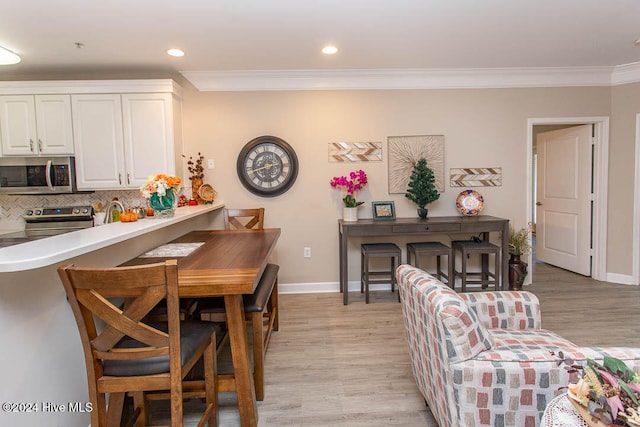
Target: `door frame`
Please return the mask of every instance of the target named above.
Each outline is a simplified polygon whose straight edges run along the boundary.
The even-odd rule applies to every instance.
[[[633,228],[632,265],[632,275],[631,280],[634,285],[640,285],[640,196],[637,195],[640,190],[640,112],[636,117],[635,148],[635,161],[634,184],[634,201]]]
[[[526,215],[528,223],[532,221],[533,205],[533,127],[537,125],[569,125],[590,124],[594,125],[595,145],[593,162],[593,177],[594,187],[592,217],[592,278],[596,280],[605,281],[607,276],[606,267],[607,242],[608,190],[608,165],[609,143],[609,116],[597,116],[595,117],[568,117],[546,118],[529,118],[527,122],[527,159],[526,168],[527,172],[526,187]],[[532,255],[529,253],[529,263],[532,263]]]

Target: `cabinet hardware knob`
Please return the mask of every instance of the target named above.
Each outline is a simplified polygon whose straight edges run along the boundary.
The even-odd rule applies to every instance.
[[[35,151],[33,149],[33,141],[31,138],[29,141],[30,149],[31,152]]]
[[[38,150],[41,151],[42,151],[42,143],[41,139],[38,139]]]
[[[119,173],[119,183],[121,186],[122,182],[122,174]]]

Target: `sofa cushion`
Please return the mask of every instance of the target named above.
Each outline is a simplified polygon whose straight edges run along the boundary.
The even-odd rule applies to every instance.
[[[409,273],[406,277],[410,284],[412,294],[419,293],[424,306],[428,309],[424,314],[435,320],[435,327],[444,335],[447,355],[450,363],[454,363],[467,360],[492,347],[493,343],[490,335],[478,319],[476,314],[456,292],[429,274],[419,269],[413,270],[409,268]],[[429,319],[423,319],[426,326],[434,323]]]
[[[557,356],[553,356],[552,352],[556,354],[560,351],[564,352],[567,356],[571,355],[575,359],[584,359],[585,355],[580,350],[574,343],[549,330],[539,329],[534,330],[500,329],[487,329],[494,343],[493,347],[487,351],[478,354],[475,358],[477,360],[526,362],[554,361],[558,360]]]

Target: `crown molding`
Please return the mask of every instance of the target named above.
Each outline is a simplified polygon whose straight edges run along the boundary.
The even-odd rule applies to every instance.
[[[625,64],[614,67],[611,79],[611,85],[615,86],[625,84],[640,82],[640,61],[635,63]]]
[[[40,94],[89,94],[112,93],[171,93],[182,98],[183,88],[171,79],[135,79],[133,80],[62,80],[40,81],[0,81],[0,94],[5,95]]]
[[[640,62],[613,67],[559,67],[537,68],[487,68],[465,69],[376,69],[338,70],[267,70],[245,71],[184,71],[180,73],[200,91],[266,91],[301,90],[356,90],[381,89],[448,89],[501,88],[554,87],[581,86],[607,86],[631,83],[640,81]]]

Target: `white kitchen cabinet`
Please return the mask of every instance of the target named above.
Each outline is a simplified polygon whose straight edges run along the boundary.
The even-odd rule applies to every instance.
[[[73,126],[75,145],[77,188],[83,190],[126,188],[123,144],[122,117],[121,99],[119,94],[94,94],[90,95],[72,95]]]
[[[179,103],[170,93],[128,93],[118,94],[72,95],[72,100],[76,158],[77,187],[85,190],[138,188],[145,183],[149,175],[161,173],[181,175],[178,169],[181,148],[176,149],[176,144],[180,142],[177,126]]]
[[[128,186],[141,187],[150,175],[161,173],[175,175],[176,171],[174,148],[174,139],[172,95],[168,93],[147,93],[143,94],[122,94],[122,101],[125,162]]]
[[[72,155],[74,151],[72,125],[71,104],[69,95],[13,95],[9,96],[0,96],[0,137],[3,156],[66,155]]]

